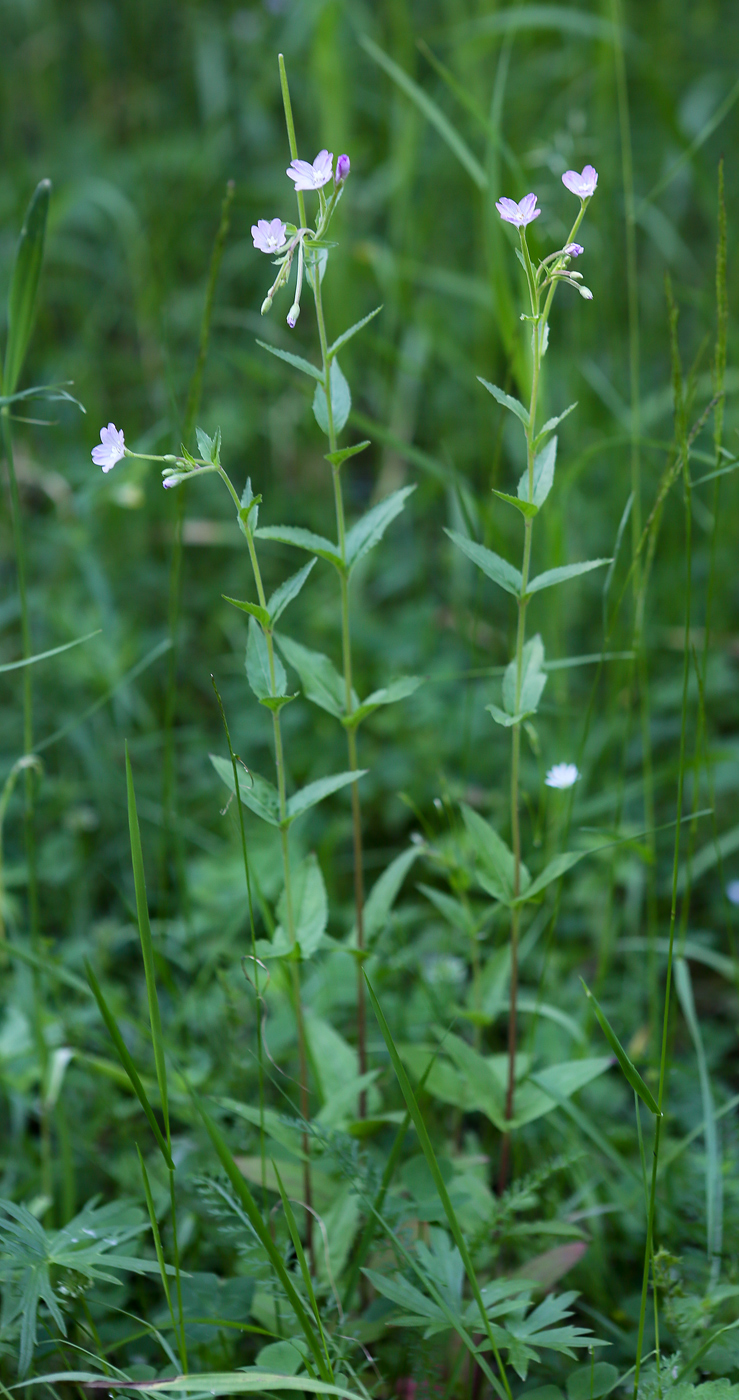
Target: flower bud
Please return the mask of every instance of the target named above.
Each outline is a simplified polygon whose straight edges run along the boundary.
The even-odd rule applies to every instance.
[[[351,168],[349,155],[343,154],[338,157],[336,166],[335,181],[337,185],[341,184],[346,180]]]
[[[290,329],[294,329],[295,325],[300,314],[300,306],[298,302],[295,302],[292,306],[287,317],[287,323]]]
[[[568,243],[563,250],[566,255],[573,257],[580,256],[584,251],[584,246],[575,242],[571,243]]]
[[[584,299],[591,300],[593,299],[593,295],[592,291],[588,288],[584,286],[577,286],[577,290]]]
[[[264,300],[261,307],[261,315],[264,316],[270,309],[272,305],[272,298],[269,294]]]
[[[185,480],[189,473],[185,472],[181,472],[165,476],[163,480],[162,484],[165,489],[177,486],[183,481]]]

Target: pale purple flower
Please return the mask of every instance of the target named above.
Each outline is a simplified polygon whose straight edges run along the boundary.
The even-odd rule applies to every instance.
[[[279,218],[275,218],[270,221],[259,219],[256,225],[251,226],[251,230],[254,246],[265,254],[270,254],[278,251],[286,245],[286,226]]]
[[[337,185],[343,183],[350,172],[351,165],[349,155],[343,154],[338,157],[336,166],[335,181]]]
[[[726,896],[733,905],[739,905],[739,880],[731,880],[726,887]]]
[[[536,208],[537,196],[533,193],[529,193],[518,203],[508,197],[502,197],[496,203],[496,207],[502,219],[520,228],[525,227],[540,215],[541,211]]]
[[[566,255],[573,257],[579,257],[584,251],[584,247],[578,243],[574,242],[572,243],[568,243],[563,250]]]
[[[333,171],[333,154],[324,149],[318,153],[312,164],[300,159],[294,159],[285,173],[294,181],[296,191],[311,191],[320,189],[332,179]]]
[[[296,301],[292,306],[286,318],[289,328],[293,330],[300,314],[300,306]]]
[[[562,181],[566,188],[581,199],[589,199],[593,194],[596,188],[599,176],[593,166],[586,164],[580,175],[576,171],[568,170],[562,176]]]
[[[101,444],[94,447],[91,452],[91,456],[95,465],[101,466],[104,473],[109,472],[125,455],[125,446],[123,430],[117,430],[112,421],[107,426],[102,428],[100,434]]]
[[[180,473],[175,473],[164,478],[162,484],[165,489],[177,486],[184,479],[184,475]]]
[[[580,776],[579,772],[575,764],[563,762],[555,765],[548,770],[545,780],[547,786],[559,789],[567,789],[573,786]]]

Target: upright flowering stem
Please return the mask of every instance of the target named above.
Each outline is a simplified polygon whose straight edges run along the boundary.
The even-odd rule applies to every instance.
[[[284,753],[279,709],[273,709],[272,714],[276,772],[279,802],[281,842],[288,934],[291,945],[295,946],[296,938],[288,830],[286,824],[287,804]],[[290,961],[292,997],[298,1035],[301,1116],[306,1126],[310,1117],[308,1086],[308,1057],[298,964],[293,957]],[[248,519],[244,523],[239,498],[225,470],[218,467],[218,472],[227,487],[236,507],[238,516],[242,520],[260,606],[267,611],[267,601],[250,523]],[[312,1199],[310,1162],[310,1138],[306,1127],[301,1138],[304,1156],[303,1182],[306,1223],[306,1239],[309,1256],[313,1262]],[[274,645],[271,628],[264,628],[272,693],[277,694],[275,671]]]
[[[351,784],[354,872],[355,913],[359,957],[357,967],[357,1025],[359,1072],[362,1077],[367,1070],[365,990],[361,956],[364,948],[364,892],[362,822],[358,780]],[[346,718],[352,717],[353,708],[352,658],[349,601],[349,583],[346,569],[345,528],[341,467],[332,464],[333,484],[338,542],[343,567],[340,573],[342,648]],[[321,283],[318,266],[314,264],[311,280],[313,288],[322,361],[324,390],[326,399],[329,446],[331,454],[338,450],[331,399],[330,362],[322,301]],[[356,772],[358,766],[356,729],[350,725],[346,728],[349,769]],[[366,1117],[366,1092],[362,1090],[359,1097],[359,1118]]]

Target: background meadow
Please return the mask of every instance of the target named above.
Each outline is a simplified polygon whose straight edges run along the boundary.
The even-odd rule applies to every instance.
[[[24,753],[24,679],[32,684],[38,926],[31,918],[23,772],[0,798],[0,1197],[26,1210],[0,1219],[0,1376],[7,1387],[32,1374],[93,1371],[120,1380],[261,1366],[363,1395],[481,1395],[496,1385],[460,1341],[462,1322],[480,1343],[445,1192],[481,1283],[530,1278],[531,1329],[513,1307],[496,1322],[513,1395],[554,1386],[574,1400],[632,1390],[642,1287],[652,1120],[620,1071],[580,985],[587,981],[647,1086],[656,1094],[674,870],[676,951],[653,1268],[644,1323],[642,1395],[706,1383],[725,1396],[739,1364],[736,912],[726,891],[739,876],[736,525],[736,274],[739,11],[720,0],[495,7],[489,0],[265,0],[264,4],[0,0],[0,283],[4,308],[24,212],[39,180],[53,180],[36,320],[19,388],[70,381],[77,400],[11,406],[33,655],[91,635],[89,641],[29,668],[0,670],[0,783]],[[248,620],[223,599],[255,596],[242,536],[215,478],[164,493],[156,466],[128,459],[105,477],[89,460],[102,423],[113,420],[137,453],[177,453],[187,427],[211,258],[229,180],[234,184],[195,422],[223,439],[222,459],[240,492],[248,475],[263,499],[259,521],[333,533],[332,479],[304,377],[255,342],[319,359],[308,294],[295,332],[286,329],[287,294],[260,318],[271,269],[250,238],[256,218],[295,217],[276,54],[285,53],[301,154],[349,151],[353,170],[335,217],[324,301],[331,339],[382,304],[382,311],[341,353],[353,403],[342,442],[372,442],[341,469],[350,521],[406,485],[416,490],[352,579],[355,684],[363,697],[402,673],[424,678],[410,697],[376,712],[359,731],[366,888],[400,859],[373,905],[367,970],[428,1130],[437,1176],[413,1123],[393,1149],[406,1107],[387,1040],[368,1006],[369,1126],[356,1119],[356,971],[345,945],[354,921],[351,807],[346,791],[327,798],[290,833],[295,863],[314,852],[328,893],[328,940],[301,971],[308,1049],[317,1245],[303,1275],[306,1214],[280,1198],[303,1199],[295,1013],[286,973],[273,963],[257,1004],[238,811],[208,757],[229,754],[211,675],[216,678],[236,754],[260,774],[272,771],[272,725],[243,674]],[[536,571],[615,553],[615,565],[533,599],[527,621],[557,663],[522,751],[521,820],[526,859],[537,873],[557,850],[607,847],[579,862],[523,920],[519,1021],[523,1075],[551,1072],[548,1106],[513,1134],[509,1182],[499,1195],[500,1124],[460,1090],[473,1073],[457,1040],[488,1059],[506,1054],[509,916],[481,891],[460,801],[510,841],[509,738],[487,715],[516,640],[513,606],[447,539],[445,526],[517,561],[522,523],[494,494],[514,491],[523,464],[517,422],[479,386],[479,374],[528,401],[523,275],[494,201],[536,190],[543,214],[528,232],[537,257],[563,244],[573,209],[560,175],[589,161],[600,178],[581,236],[590,303],[559,290],[541,391],[543,418],[578,404],[560,428],[557,479],[534,543]],[[301,698],[281,716],[291,789],[346,768],[346,740],[332,716]],[[339,661],[336,581],[320,560],[288,614],[290,636]],[[244,812],[257,939],[273,936],[283,882],[277,833]],[[124,741],[135,780],[162,1030],[152,1038],[131,860]],[[160,1043],[166,1051],[174,1183],[89,987],[89,965],[162,1125]],[[0,541],[0,669],[23,655],[15,548],[5,464]],[[312,1357],[290,1295],[224,1164],[234,1154],[292,1286],[331,1333],[328,1373]],[[108,1264],[84,1262],[56,1233],[96,1198],[79,1228],[106,1232]],[[266,539],[258,550],[268,593],[305,558]],[[582,777],[569,795],[546,787],[545,771],[559,761],[578,762]],[[416,1316],[400,1277],[455,1314]],[[556,1067],[612,1057],[576,1090]],[[183,1268],[170,1313],[157,1261]],[[728,258],[723,280],[718,166],[723,157]],[[694,485],[686,512],[680,450],[695,423],[688,470]],[[678,790],[684,822],[674,867]],[[644,526],[649,549],[630,566]]]

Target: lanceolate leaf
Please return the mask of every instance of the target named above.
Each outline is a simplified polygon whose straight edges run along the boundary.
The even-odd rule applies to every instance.
[[[396,857],[376,881],[366,901],[364,909],[364,931],[365,941],[369,945],[383,930],[407,873],[421,852],[421,847],[413,846]],[[351,937],[356,940],[356,926]]]
[[[320,382],[323,378],[322,371],[301,356],[269,344],[258,339],[256,343],[273,355],[300,370],[307,375]]]
[[[454,530],[445,528],[445,532],[454,543],[490,578],[505,590],[516,597],[520,596],[522,585],[522,576],[519,570],[498,555]]]
[[[586,994],[592,1003],[596,1017],[607,1040],[613,1051],[628,1082],[652,1113],[657,1116],[661,1116],[658,1104],[619,1040],[594,995],[581,977],[582,984]]]
[[[548,433],[554,430],[577,406],[577,400],[559,415],[547,420],[537,434],[535,440],[535,447],[538,447]]]
[[[558,567],[541,574],[529,582],[527,592],[531,594],[537,592],[611,563],[610,558],[602,558],[580,563]]]
[[[356,522],[348,532],[345,541],[345,551],[347,568],[351,571],[361,558],[381,539],[390,523],[398,516],[403,509],[407,499],[415,489],[415,485],[402,488],[383,499]]]
[[[478,380],[496,400],[500,404],[513,413],[521,422],[526,429],[529,423],[529,412],[520,401],[506,393],[497,386],[492,384],[481,376],[477,376]]]
[[[305,697],[337,718],[342,718],[345,713],[345,683],[327,656],[307,648],[288,637],[278,634],[276,640],[286,660],[298,672]]]
[[[242,802],[263,820],[274,826],[280,826],[279,794],[272,784],[255,772],[238,767],[239,792]],[[232,761],[210,754],[211,761],[216,771],[231,792],[235,792]]]
[[[274,626],[290,602],[298,595],[315,564],[315,559],[312,559],[296,573],[283,582],[275,591],[270,598],[267,605],[268,619],[268,625]]]
[[[254,531],[256,537],[263,539],[269,539],[297,547],[323,558],[341,570],[343,566],[340,554],[335,546],[331,541],[308,530],[298,527],[276,526],[274,527],[262,527]]]
[[[357,333],[375,318],[383,308],[382,304],[341,334],[329,348],[328,352],[329,358],[333,358],[340,349]]]
[[[315,781],[299,790],[288,799],[287,806],[287,817],[285,825],[290,825],[295,818],[331,794],[364,776],[367,770],[354,770],[332,775]]]
[[[461,808],[465,825],[472,842],[479,865],[478,878],[484,889],[496,899],[507,903],[513,898],[514,876],[514,857],[510,849],[483,817],[466,804],[462,803]],[[520,887],[523,892],[530,883],[529,873],[525,865],[520,865]]]
[[[29,204],[19,238],[8,298],[8,333],[4,366],[3,387],[6,396],[15,392],[21,373],[34,322],[37,294],[42,264],[47,220],[52,181],[44,178],[38,185]]]
[[[326,891],[321,870],[315,854],[311,854],[292,870],[292,903],[296,937],[303,957],[310,957],[318,946],[327,926],[328,916],[328,905]],[[288,912],[284,889],[277,906],[277,913],[284,929],[288,929]]]
[[[516,508],[525,518],[532,518],[538,514],[538,506],[523,499],[518,496],[513,496],[493,488],[493,494],[502,500]]]
[[[223,599],[253,617],[265,628],[269,628],[270,624],[270,614],[266,609],[257,604],[232,598],[222,594]]]
[[[586,856],[589,852],[560,853],[548,864],[538,877],[534,879],[520,898],[519,902],[525,902],[538,896],[547,886],[560,877]]]
[[[371,445],[370,440],[366,440],[349,447],[325,454],[325,458],[334,468],[338,468],[348,459],[364,451],[367,447]]]
[[[408,676],[398,678],[387,686],[372,693],[362,701],[350,716],[344,715],[343,722],[346,728],[356,728],[364,719],[378,708],[394,703],[408,697],[424,682],[421,677]]]
[[[518,706],[516,703],[517,665],[515,658],[506,668],[503,681],[503,701],[506,712],[512,716],[519,714],[523,715],[535,713],[548,677],[542,668],[544,660],[544,648],[538,633],[524,645],[522,655],[520,696]]]
[[[537,510],[543,505],[551,489],[553,483],[557,448],[557,437],[554,435],[534,460],[533,473],[533,504]],[[524,502],[529,502],[528,479],[528,470],[521,475],[517,490],[519,498]]]
[[[267,641],[263,631],[258,622],[252,617],[249,622],[248,640],[246,654],[246,674],[253,693],[260,700],[285,696],[287,685],[287,675],[278,656],[273,655],[274,675],[274,686],[272,682]]]
[[[346,424],[351,408],[351,395],[348,383],[336,359],[330,361],[330,378],[333,427],[335,434],[339,434]],[[322,431],[328,436],[329,428],[325,389],[322,382],[316,386],[313,402],[314,415]]]

